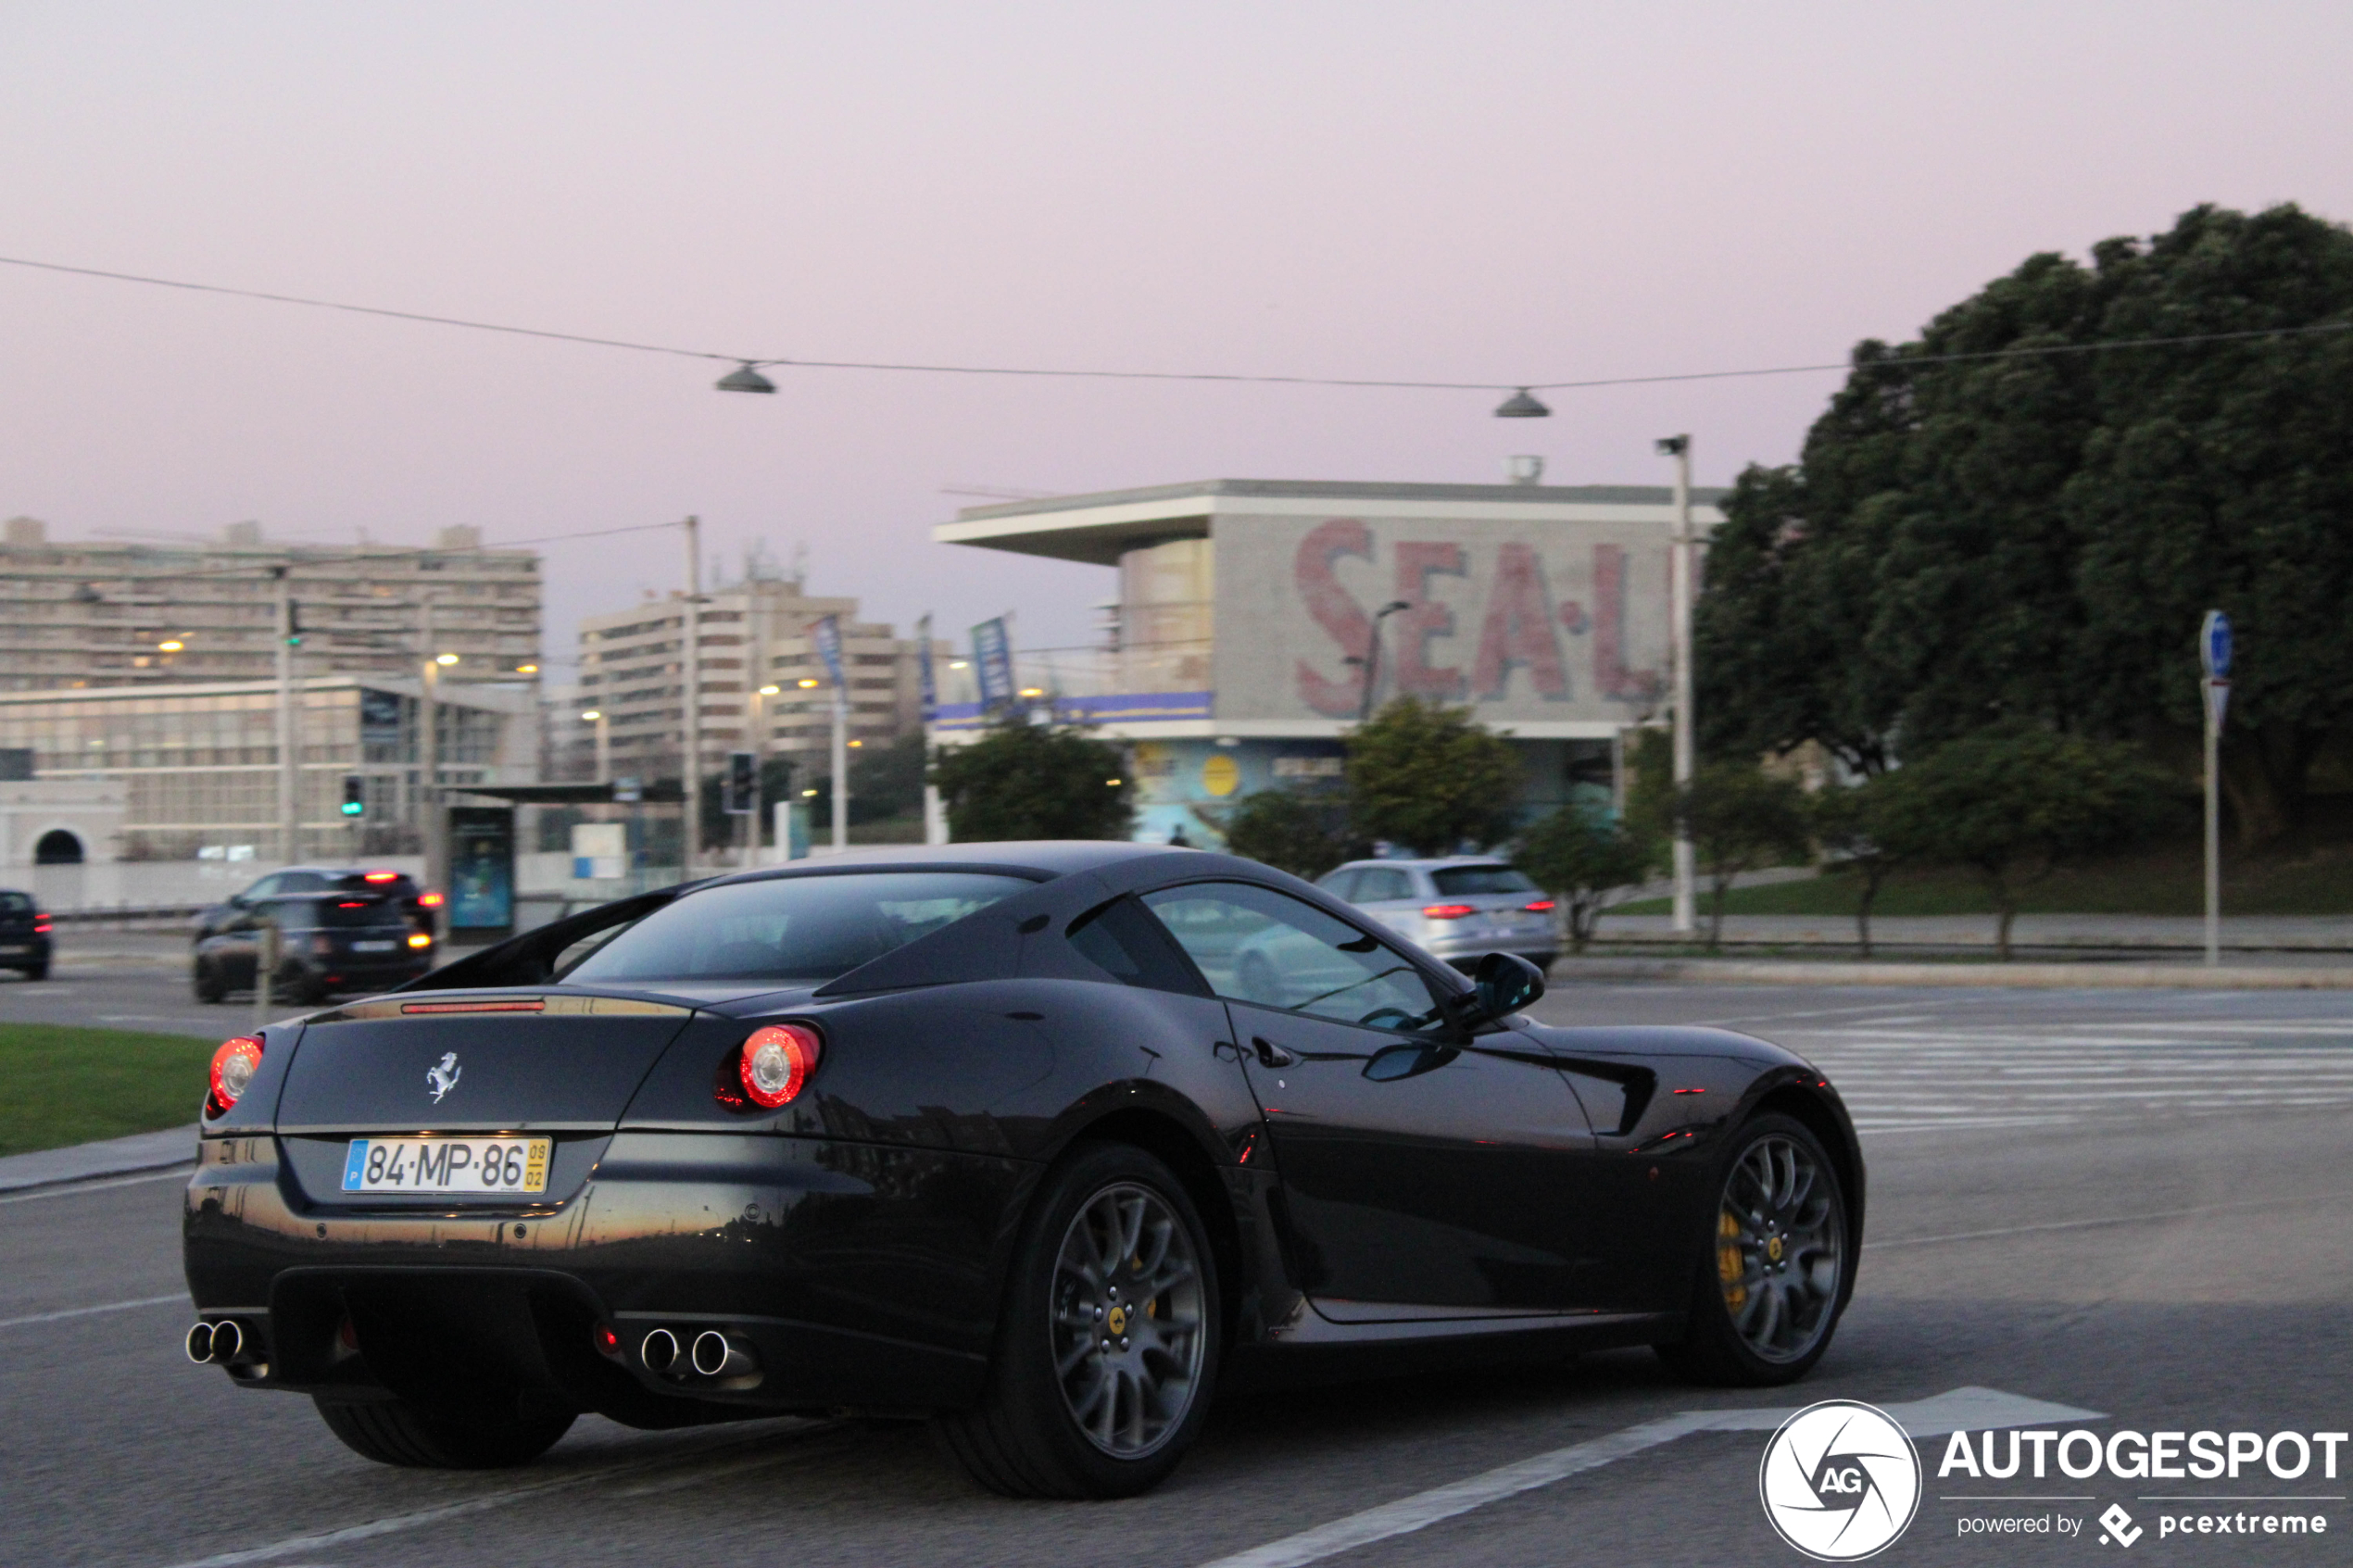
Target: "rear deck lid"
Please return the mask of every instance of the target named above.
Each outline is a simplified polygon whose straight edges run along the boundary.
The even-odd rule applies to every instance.
[[[682,1002],[631,996],[513,991],[400,994],[342,1007],[310,1019],[301,1036],[277,1108],[277,1130],[283,1134],[520,1132],[604,1132],[613,1128],[635,1089],[695,1010]]]

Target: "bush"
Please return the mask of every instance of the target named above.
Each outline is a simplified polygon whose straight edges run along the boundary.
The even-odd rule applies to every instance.
[[[1571,951],[1582,951],[1590,941],[1604,896],[1613,889],[1641,883],[1654,859],[1655,845],[1639,838],[1624,822],[1614,821],[1607,811],[1579,802],[1570,802],[1537,822],[1523,837],[1513,863],[1559,901]]]
[[[1803,790],[1793,781],[1769,775],[1754,764],[1715,763],[1699,768],[1690,784],[1676,794],[1678,816],[1693,844],[1695,859],[1710,882],[1711,908],[1707,944],[1710,949],[1719,947],[1725,897],[1738,874],[1808,852],[1807,816]]]
[[[1014,721],[1001,723],[974,744],[942,749],[929,774],[941,792],[952,838],[960,842],[1041,839],[1126,839],[1132,833],[1133,814],[1123,753],[1116,747],[1066,726]]]
[[[1275,789],[1254,792],[1230,809],[1223,825],[1227,850],[1313,882],[1350,858],[1352,845],[1346,831],[1346,805],[1337,800],[1312,799],[1288,790]]]
[[[1997,951],[2007,960],[2019,885],[2038,880],[2060,864],[2132,847],[2156,834],[2174,810],[2171,782],[2133,745],[2092,740],[2024,726],[2003,726],[1969,734],[1897,770],[1885,779],[1886,798],[1874,817],[1878,836],[1890,851],[1907,859],[1969,867],[1982,878],[1997,911]]]
[[[1468,711],[1404,696],[1390,703],[1349,737],[1346,767],[1353,828],[1363,837],[1403,844],[1419,857],[1450,855],[1466,842],[1482,848],[1511,834],[1518,764],[1506,742],[1471,719]]]

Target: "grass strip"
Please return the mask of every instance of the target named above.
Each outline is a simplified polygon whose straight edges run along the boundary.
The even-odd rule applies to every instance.
[[[215,1042],[186,1036],[36,1023],[0,1024],[0,1080],[11,1087],[0,1102],[0,1157],[182,1125],[198,1119]]]

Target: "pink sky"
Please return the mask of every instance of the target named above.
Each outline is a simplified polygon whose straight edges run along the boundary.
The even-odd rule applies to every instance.
[[[2353,216],[2353,10],[2340,5],[1778,5],[1352,4],[210,6],[12,2],[0,17],[0,253],[744,354],[1516,382],[1836,360],[1860,336],[1897,337],[2031,253],[2160,229],[2199,200]],[[206,532],[250,517],[281,537],[420,543],[444,523],[479,523],[493,541],[701,514],[715,555],[807,543],[812,583],[904,624],[931,608],[946,629],[1015,606],[1026,642],[1079,641],[1110,573],[930,545],[957,483],[1071,492],[1223,476],[1493,482],[1507,453],[1540,452],[1558,483],[1658,481],[1651,437],[1690,429],[1703,483],[1790,458],[1833,376],[1558,395],[1550,421],[1495,421],[1481,393],[1123,385],[785,370],[767,399],[710,391],[720,367],[0,269],[0,513],[44,516],[60,534]],[[673,546],[661,536],[550,550],[549,653],[569,653],[575,618],[679,582]]]

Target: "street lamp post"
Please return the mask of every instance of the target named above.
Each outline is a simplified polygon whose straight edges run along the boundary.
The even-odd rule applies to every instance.
[[[270,569],[275,583],[275,665],[279,764],[277,785],[282,864],[299,862],[299,742],[293,686],[294,617],[289,568],[281,564]]]
[[[749,815],[749,836],[746,865],[759,860],[761,824],[766,804],[764,794],[765,765],[770,737],[767,699],[781,695],[781,685],[770,684],[758,686],[752,692],[753,717],[752,736],[754,793],[753,809]]]
[[[687,590],[682,614],[683,650],[682,673],[684,691],[682,734],[684,801],[681,882],[694,881],[694,868],[699,847],[700,815],[699,782],[701,762],[699,635],[700,563],[698,519],[689,515],[683,522],[686,553]]]
[[[435,598],[428,594],[421,601],[422,626],[419,716],[419,806],[422,830],[426,887],[441,897],[432,907],[433,936],[436,952],[442,949],[447,936],[449,908],[447,896],[448,868],[447,823],[440,788],[441,761],[439,742],[438,685],[441,671],[460,661],[456,654],[434,652]]]
[[[1692,625],[1695,562],[1690,498],[1690,435],[1680,434],[1657,441],[1655,450],[1675,459],[1674,497],[1675,519],[1670,565],[1670,658],[1673,683],[1672,721],[1673,781],[1679,795],[1690,786],[1695,769]],[[1672,929],[1681,935],[1696,929],[1695,851],[1684,812],[1679,808],[1675,815],[1673,847],[1674,884]]]
[[[582,712],[579,718],[595,725],[595,756],[596,776],[598,782],[610,782],[609,727],[609,717],[599,709],[589,709]]]
[[[1351,655],[1343,662],[1358,665],[1362,673],[1359,716],[1359,724],[1369,721],[1377,690],[1381,623],[1388,616],[1411,608],[1411,602],[1400,599],[1390,601],[1376,612],[1371,621],[1366,653],[1361,659]]]

